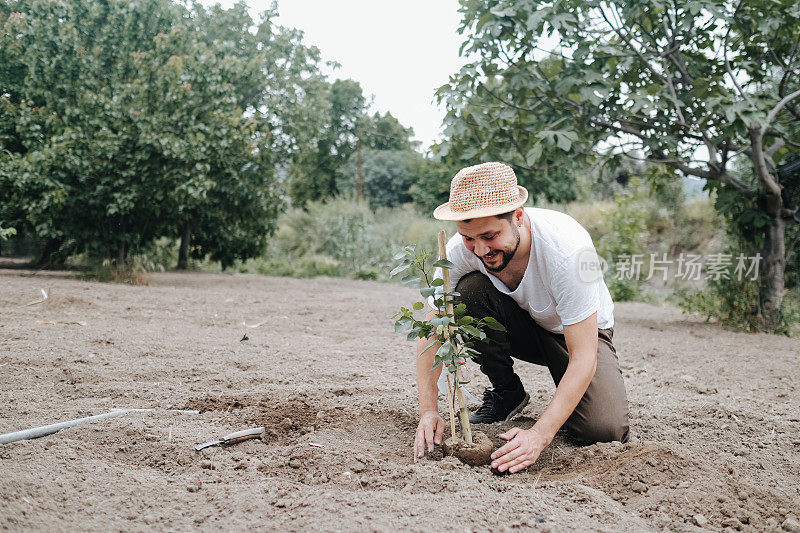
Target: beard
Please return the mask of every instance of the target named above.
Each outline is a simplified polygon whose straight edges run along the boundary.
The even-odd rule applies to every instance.
[[[480,258],[487,270],[494,273],[498,273],[504,269],[514,257],[520,243],[520,234],[516,226],[512,224],[511,226],[514,231],[516,239],[513,249],[507,249],[491,250],[502,255],[502,260],[499,266],[495,267],[490,267],[483,258]]]

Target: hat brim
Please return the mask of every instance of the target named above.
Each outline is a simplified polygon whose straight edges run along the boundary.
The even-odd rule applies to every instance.
[[[436,208],[433,213],[434,218],[438,220],[457,221],[498,215],[512,211],[524,205],[528,198],[528,190],[521,186],[518,186],[519,192],[519,197],[515,202],[494,206],[487,206],[474,209],[467,211],[455,211],[450,208],[449,202],[444,203]]]

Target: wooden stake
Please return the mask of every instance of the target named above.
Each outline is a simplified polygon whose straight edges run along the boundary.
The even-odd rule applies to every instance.
[[[471,430],[471,426],[469,420],[469,414],[461,387],[461,369],[457,366],[455,374],[455,378],[458,384],[457,389],[457,398],[459,406],[459,414],[463,436],[466,443],[469,444],[473,444]]]
[[[446,377],[448,386],[448,407],[451,430],[451,434],[452,438],[457,439],[456,422],[454,411],[454,401],[455,401],[453,385],[452,375],[448,372]],[[444,367],[442,371],[448,371]]]
[[[469,419],[469,415],[461,386],[461,374],[460,369],[457,365],[454,375],[455,382],[454,386],[459,407],[459,415],[464,441],[468,444],[473,444]],[[446,234],[444,230],[441,230],[438,237],[439,251],[439,255],[440,259],[447,259],[446,252]],[[442,268],[443,289],[447,293],[452,292],[450,278],[448,269]],[[445,296],[445,310],[448,315],[453,315],[452,296]],[[450,334],[450,329],[448,328],[445,333],[449,339],[454,350],[458,350],[455,341]],[[448,383],[450,383],[450,377],[448,374]]]

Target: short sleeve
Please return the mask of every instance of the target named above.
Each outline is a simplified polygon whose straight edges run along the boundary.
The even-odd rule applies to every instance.
[[[564,326],[578,323],[587,318],[599,310],[600,294],[600,285],[597,279],[589,281],[581,278],[578,252],[564,259],[560,265],[553,270],[550,276],[553,297],[556,303],[556,312]]]

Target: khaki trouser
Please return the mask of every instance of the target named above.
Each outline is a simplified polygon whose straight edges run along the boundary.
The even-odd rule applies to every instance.
[[[481,354],[477,359],[481,369],[496,389],[514,389],[523,384],[513,369],[514,358],[547,367],[557,386],[566,370],[569,359],[566,343],[563,335],[550,332],[537,324],[513,299],[497,290],[489,279],[481,272],[472,272],[460,279],[455,290],[461,294],[459,298],[467,307],[467,314],[476,318],[488,316],[494,317],[505,326],[507,332],[487,331],[489,342],[476,342],[474,348]],[[596,372],[586,392],[564,426],[575,440],[583,444],[614,441],[627,441],[629,432],[628,406],[624,384],[616,352],[612,342],[613,328],[598,330],[598,348]]]

